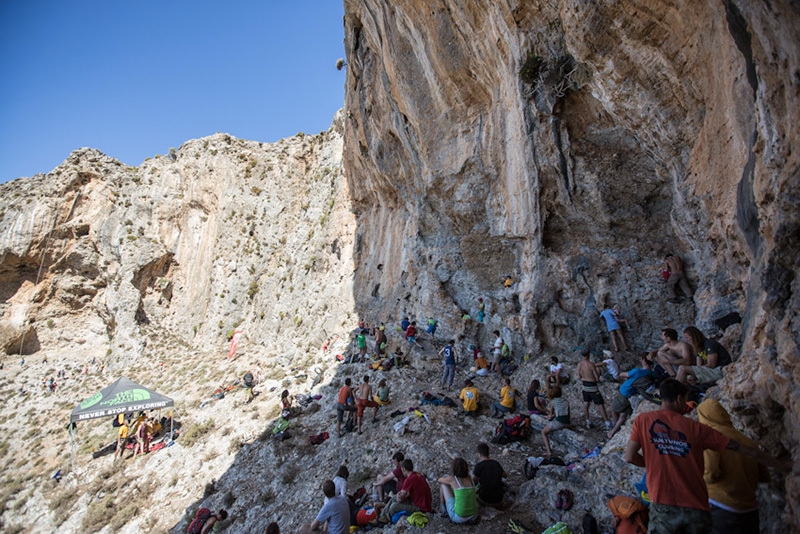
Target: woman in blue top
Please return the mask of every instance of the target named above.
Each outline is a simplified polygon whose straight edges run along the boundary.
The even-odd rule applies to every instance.
[[[615,351],[619,352],[617,341],[618,337],[624,351],[627,351],[627,347],[622,332],[621,327],[618,321],[619,316],[614,310],[606,306],[605,308],[599,315],[605,319],[607,328],[611,338]]]
[[[463,458],[457,457],[452,460],[451,470],[454,474],[437,479],[440,485],[441,512],[443,517],[449,517],[454,523],[464,523],[477,518],[477,508],[476,489],[470,476],[467,462]]]

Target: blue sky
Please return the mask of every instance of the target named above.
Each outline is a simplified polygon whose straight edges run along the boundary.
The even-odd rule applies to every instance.
[[[344,55],[341,0],[249,1],[82,1],[1,0],[0,5],[0,182],[51,170],[77,148],[89,145],[129,165],[139,165],[145,158],[164,153],[190,139],[223,131],[239,138],[270,142],[302,132],[313,134],[327,129],[344,100],[344,72],[335,70],[335,61]]]

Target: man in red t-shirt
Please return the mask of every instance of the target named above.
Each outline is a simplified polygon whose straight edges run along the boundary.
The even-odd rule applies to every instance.
[[[400,490],[385,506],[380,515],[381,522],[390,522],[394,514],[401,511],[406,511],[410,514],[419,511],[427,513],[432,510],[431,505],[432,499],[430,487],[425,478],[420,474],[413,471],[413,462],[409,459],[405,459],[401,465],[402,471],[406,478]]]
[[[356,412],[355,399],[351,388],[352,380],[349,378],[345,378],[345,385],[339,390],[336,407],[337,411],[337,432],[339,437],[342,437],[341,424],[344,420],[344,412]]]
[[[666,379],[661,383],[660,392],[663,407],[659,410],[641,414],[636,418],[625,454],[625,460],[631,464],[646,468],[648,490],[651,501],[649,532],[674,532],[703,533],[711,531],[712,525],[707,490],[703,476],[703,450],[708,449],[717,451],[732,450],[750,456],[763,463],[784,469],[781,463],[756,449],[742,445],[708,426],[684,417],[688,392],[688,387],[674,379]]]

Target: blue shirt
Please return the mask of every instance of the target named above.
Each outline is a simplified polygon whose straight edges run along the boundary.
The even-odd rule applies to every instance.
[[[327,521],[329,525],[329,534],[349,534],[350,530],[350,511],[347,498],[338,495],[331,498],[323,506],[316,518],[319,523],[323,523]]]
[[[610,332],[614,330],[618,330],[621,328],[619,324],[614,316],[614,313],[612,309],[605,309],[599,314],[604,318],[606,322],[608,331]]]
[[[445,359],[445,365],[456,365],[455,358],[455,354],[454,349],[451,345],[447,345],[444,349],[443,352]]]
[[[633,384],[636,380],[645,376],[648,376],[654,373],[650,370],[640,368],[636,368],[628,371],[628,379],[620,386],[619,390],[620,394],[626,397],[630,397],[632,395],[632,391],[631,391]]]

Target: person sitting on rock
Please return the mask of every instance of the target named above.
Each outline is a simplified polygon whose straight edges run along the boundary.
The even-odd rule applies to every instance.
[[[502,418],[506,414],[511,413],[515,405],[516,391],[511,385],[511,382],[509,378],[504,378],[504,385],[500,393],[500,400],[492,403],[491,408],[491,413],[492,417],[497,417]]]
[[[474,361],[477,376],[485,376],[489,374],[489,363],[481,351],[477,351],[477,356]]]
[[[380,520],[383,523],[388,523],[397,512],[405,511],[411,514],[418,511],[426,513],[431,512],[431,506],[432,500],[430,488],[426,479],[419,473],[414,471],[413,462],[407,458],[401,463],[401,468],[406,478],[402,487],[394,497],[381,509]],[[376,503],[376,509],[380,507],[380,503]]]
[[[478,405],[479,393],[477,388],[475,388],[471,379],[466,379],[464,382],[464,388],[461,390],[459,398],[463,401],[463,407],[466,415],[477,415],[479,406]]]
[[[307,534],[319,530],[320,527],[327,522],[328,526],[328,534],[349,534],[350,530],[350,507],[347,498],[336,494],[335,483],[331,480],[325,480],[322,486],[323,493],[328,499],[319,512],[314,520],[311,524],[304,524],[299,531],[302,534]]]
[[[495,460],[490,458],[490,453],[489,446],[485,443],[478,443],[477,450],[479,460],[474,469],[472,477],[473,481],[478,486],[477,497],[478,503],[484,506],[488,506],[499,509],[503,507],[505,492],[505,486],[502,479],[507,476],[500,463]]]
[[[547,397],[550,402],[550,409],[547,417],[550,421],[543,429],[541,433],[542,435],[545,447],[545,456],[549,457],[552,453],[548,436],[552,432],[560,430],[570,425],[570,411],[568,401],[562,397],[562,390],[558,385],[547,390]]]
[[[377,496],[376,501],[384,501],[386,494],[392,495],[397,492],[397,488],[401,488],[405,479],[405,475],[402,470],[401,465],[405,458],[403,452],[399,451],[392,456],[393,469],[388,473],[378,476],[373,484],[375,494],[372,496]]]
[[[539,380],[533,379],[530,384],[527,394],[527,408],[530,415],[544,415],[548,413],[546,398],[540,391],[541,387]]]
[[[550,373],[546,382],[548,388],[567,384],[570,380],[569,376],[563,368],[563,364],[559,362],[558,358],[555,356],[551,357]]]
[[[477,505],[476,488],[470,476],[467,462],[463,458],[457,457],[452,460],[451,469],[452,474],[438,479],[440,486],[440,492],[441,512],[443,517],[448,517],[455,523],[464,523],[474,520],[477,516]]]
[[[373,400],[381,406],[389,405],[391,401],[389,397],[390,389],[387,384],[385,379],[381,379],[378,385],[377,395],[376,393],[373,397]]]
[[[672,377],[675,377],[678,367],[682,365],[691,366],[694,362],[692,346],[688,343],[683,341],[679,341],[677,331],[671,328],[664,328],[661,333],[661,337],[665,344],[658,349],[655,355],[649,355],[649,359],[655,359],[662,369]]]
[[[697,382],[703,384],[714,383],[721,379],[723,374],[723,368],[733,362],[730,355],[726,349],[716,340],[706,338],[702,332],[693,325],[684,329],[684,336],[691,346],[696,357],[696,365],[681,365],[678,369],[676,379],[683,383],[687,383],[687,378],[691,376],[695,377]]]

